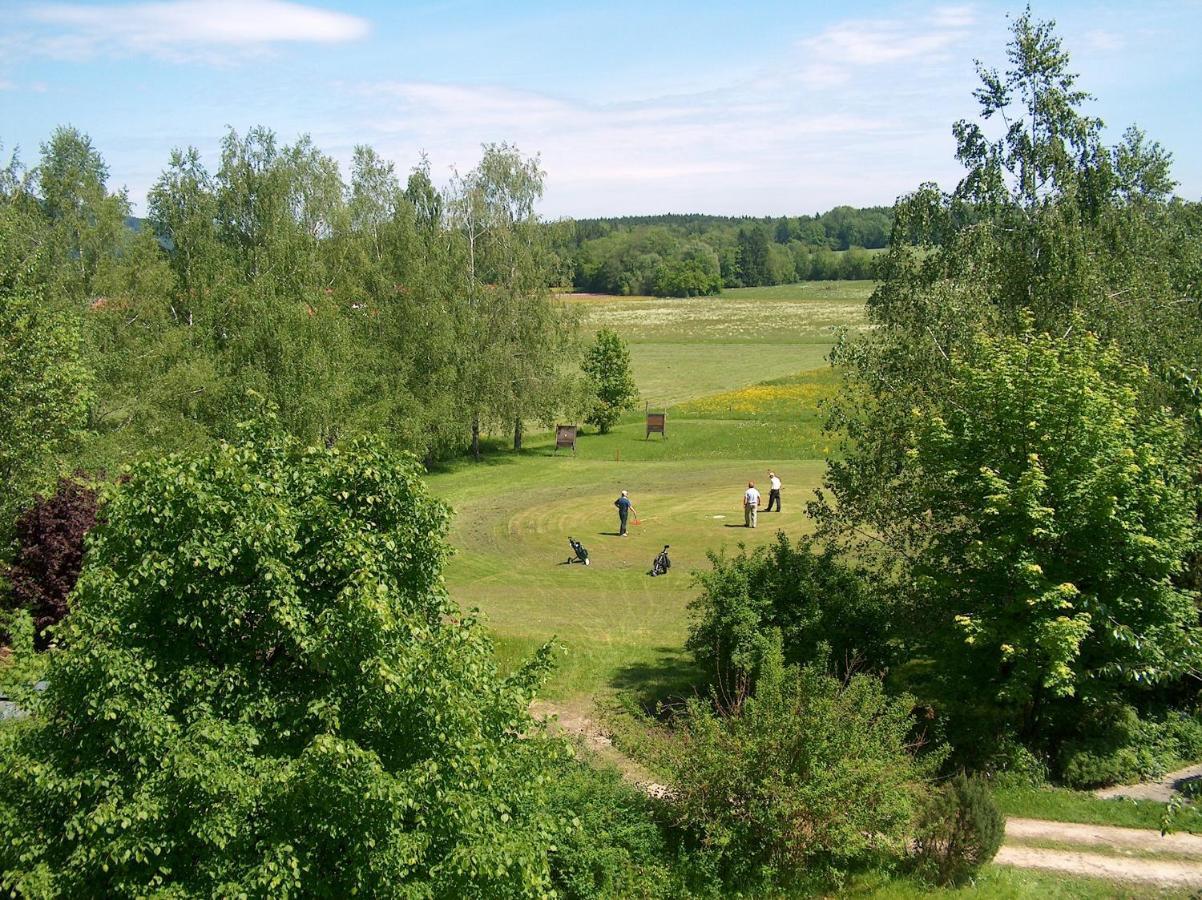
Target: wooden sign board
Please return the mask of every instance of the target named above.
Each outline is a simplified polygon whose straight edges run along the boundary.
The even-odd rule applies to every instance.
[[[575,455],[576,450],[576,443],[578,426],[574,425],[557,425],[555,435],[555,453],[561,448],[570,448]]]
[[[645,439],[649,438],[650,434],[655,433],[660,433],[666,440],[666,413],[648,413],[646,417],[646,434]]]

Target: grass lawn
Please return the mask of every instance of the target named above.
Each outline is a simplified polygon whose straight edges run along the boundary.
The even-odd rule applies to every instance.
[[[859,329],[865,326],[864,304],[872,290],[873,281],[830,281],[759,288],[731,289],[716,297],[683,298],[619,297],[596,295],[565,295],[565,300],[582,310],[586,329],[613,328],[630,343],[635,380],[645,401],[658,408],[819,367],[840,328]]]
[[[1086,791],[1076,791],[1048,786],[1036,788],[1003,788],[994,792],[999,806],[1005,814],[1018,817],[1157,830],[1161,828],[1166,805],[1155,801],[1126,799],[1101,799]],[[1173,822],[1173,830],[1202,834],[1202,814],[1196,806],[1187,806],[1180,810]]]
[[[576,454],[553,454],[550,435],[528,435],[523,453],[496,452],[480,464],[462,461],[429,477],[433,490],[457,510],[450,539],[458,551],[446,573],[447,587],[463,607],[480,607],[496,637],[501,659],[513,665],[552,636],[563,646],[559,667],[545,694],[557,700],[630,688],[650,694],[687,688],[696,675],[682,646],[687,633],[687,603],[696,595],[690,572],[708,565],[706,552],[770,542],[779,527],[795,535],[809,529],[803,505],[819,482],[832,442],[821,433],[818,404],[836,390],[836,375],[822,362],[839,327],[861,327],[870,282],[824,282],[728,292],[718,297],[681,299],[572,296],[566,301],[580,306],[588,327],[613,327],[629,342],[637,382],[645,398],[669,409],[668,437],[646,440],[641,414],[629,416],[608,435],[582,434]],[[765,485],[770,467],[784,480],[784,513],[763,514],[757,530],[742,528],[741,496],[749,479]],[[621,489],[628,489],[643,523],[619,539],[614,501]],[[652,579],[647,574],[652,559],[668,543],[674,566],[669,577]],[[569,535],[582,541],[593,557],[591,566],[567,565]]]
[[[1145,884],[1115,882],[1054,872],[1018,869],[999,865],[989,865],[984,868],[969,885],[953,889],[934,888],[916,879],[882,873],[854,878],[838,895],[842,897],[867,898],[874,900],[919,900],[923,898],[972,898],[976,900],[1026,900],[1031,897],[1046,900],[1142,900],[1154,898],[1194,898],[1198,893],[1189,889],[1167,889]]]

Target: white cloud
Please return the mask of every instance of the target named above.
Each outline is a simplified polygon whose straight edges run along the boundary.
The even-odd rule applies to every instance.
[[[949,49],[969,39],[976,17],[970,6],[939,7],[923,18],[908,20],[885,18],[841,21],[798,43],[805,61],[800,74],[803,83],[814,88],[832,87],[850,81],[859,69],[905,63],[920,66],[947,61]]]
[[[15,90],[15,86],[12,82],[0,79],[0,91],[8,91]]]
[[[175,61],[199,59],[213,61],[217,50],[257,51],[283,42],[340,43],[363,39],[371,29],[367,21],[359,17],[282,0],[173,0],[166,2],[89,5],[70,3],[51,3],[30,7],[26,13],[27,20],[55,29],[54,33],[40,36],[38,49],[47,55],[63,58],[86,58],[102,52],[117,51],[144,54]]]
[[[366,111],[358,117],[377,132],[368,141],[394,160],[414,160],[419,149],[428,151],[438,171],[469,168],[478,157],[481,141],[509,140],[526,153],[539,152],[547,174],[549,214],[708,210],[739,212],[770,207],[779,211],[818,208],[826,199],[798,200],[798,192],[864,157],[886,134],[907,127],[890,116],[797,105],[796,96],[769,85],[753,88],[743,84],[706,93],[601,105],[493,86],[446,85],[417,82],[386,82],[348,87]],[[856,196],[866,202],[892,199],[894,192],[873,193],[871,172],[847,178],[858,183]],[[805,170],[805,183],[798,177],[799,167]]]

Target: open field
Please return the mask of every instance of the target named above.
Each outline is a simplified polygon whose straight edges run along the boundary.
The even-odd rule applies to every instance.
[[[581,308],[586,329],[612,328],[629,341],[635,378],[644,401],[660,407],[820,367],[840,328],[859,329],[865,326],[864,306],[874,283],[863,281],[830,281],[760,288],[732,289],[716,297],[681,298],[619,297],[600,295],[564,295],[566,301]]]
[[[624,688],[654,691],[688,684],[693,673],[682,646],[687,632],[687,603],[696,595],[690,572],[708,565],[705,553],[739,544],[759,545],[772,540],[777,527],[796,535],[808,528],[803,505],[819,482],[833,441],[821,431],[818,405],[836,389],[838,376],[822,363],[839,326],[861,327],[870,282],[823,282],[818,284],[732,291],[720,297],[687,299],[572,297],[583,309],[587,327],[611,326],[629,341],[638,385],[648,399],[670,407],[667,441],[657,436],[645,441],[641,415],[632,415],[607,435],[583,434],[575,457],[565,451],[553,456],[549,434],[529,436],[521,454],[499,453],[480,465],[463,462],[430,477],[432,488],[456,509],[451,541],[458,551],[447,572],[447,587],[464,608],[479,607],[487,616],[504,658],[514,663],[544,641],[555,636],[565,649],[547,695],[559,699]],[[759,529],[742,528],[741,496],[749,479],[764,484],[772,467],[784,480],[784,513],[762,514]],[[619,539],[613,500],[628,488],[643,523]],[[664,544],[672,545],[673,570],[667,578],[648,578],[650,561]],[[593,557],[591,566],[567,565],[569,535],[582,541]]]

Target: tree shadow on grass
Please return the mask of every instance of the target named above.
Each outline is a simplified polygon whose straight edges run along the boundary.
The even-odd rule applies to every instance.
[[[619,669],[610,680],[610,685],[629,696],[648,714],[655,715],[661,706],[670,707],[678,705],[685,699],[705,693],[703,671],[685,650],[679,647],[662,646],[654,648],[656,660],[634,662]]]

